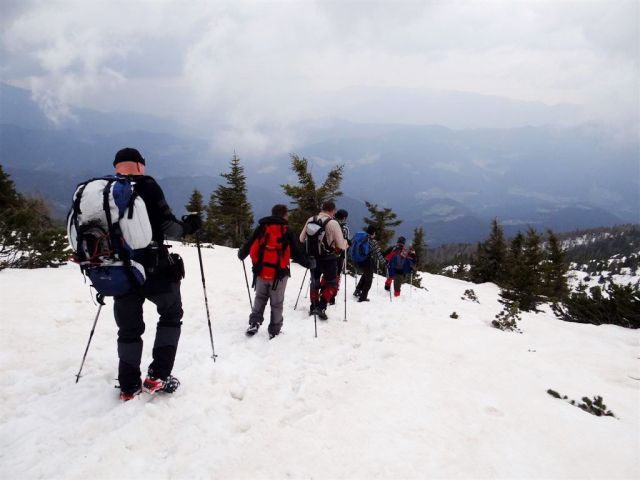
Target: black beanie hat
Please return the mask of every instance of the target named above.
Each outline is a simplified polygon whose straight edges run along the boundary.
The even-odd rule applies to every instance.
[[[370,225],[365,229],[366,233],[370,235],[374,235],[375,234],[377,230],[375,226],[371,225]]]
[[[406,238],[402,236],[398,238],[398,243],[404,245],[406,242]]]
[[[339,220],[343,220],[347,218],[348,217],[348,213],[346,210],[342,209],[341,209],[337,211],[335,215],[335,218]]]
[[[118,163],[130,161],[146,165],[145,160],[137,149],[131,148],[123,148],[116,153],[113,163],[114,168]]]

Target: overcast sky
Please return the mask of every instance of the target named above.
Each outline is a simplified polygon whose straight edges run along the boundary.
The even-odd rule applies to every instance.
[[[346,88],[381,87],[462,91],[552,104],[569,103],[579,106],[587,117],[613,124],[637,124],[640,106],[640,1],[552,1],[434,2],[366,1],[230,2],[155,0],[144,1],[92,0],[0,0],[1,55],[0,80],[30,89],[51,118],[64,119],[70,105],[113,110],[121,109],[182,117],[201,122],[217,120],[229,124],[229,142],[254,142],[268,148],[268,141],[257,133],[261,124],[277,125],[286,137],[287,126],[300,119],[330,115],[340,106],[330,100],[345,98],[334,93]]]

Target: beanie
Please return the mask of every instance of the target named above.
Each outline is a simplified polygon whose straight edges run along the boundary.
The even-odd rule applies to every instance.
[[[335,217],[338,220],[346,220],[348,216],[348,212],[346,210],[342,209],[341,209],[336,212]]]
[[[375,226],[371,225],[370,225],[365,229],[366,233],[370,235],[374,235],[375,234],[377,230]]]
[[[137,149],[131,148],[123,148],[116,153],[113,163],[114,168],[118,163],[131,161],[132,162],[141,163],[142,165],[146,165],[145,160]]]
[[[406,242],[406,238],[402,236],[398,238],[398,244],[400,244],[404,245]]]

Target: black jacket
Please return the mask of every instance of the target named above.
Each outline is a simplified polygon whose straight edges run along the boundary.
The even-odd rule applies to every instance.
[[[134,191],[144,200],[148,214],[152,230],[152,238],[158,245],[162,245],[166,238],[176,239],[180,237],[184,236],[184,231],[183,224],[175,217],[166,201],[163,191],[153,177],[144,175],[129,176],[135,182]]]
[[[266,225],[288,225],[287,221],[279,217],[270,216],[259,219],[259,224],[252,234],[238,252],[238,258],[244,260],[249,254],[251,246],[255,240],[261,237],[265,233]],[[285,243],[286,241],[290,248],[291,259],[305,268],[309,268],[309,260],[299,244],[298,240],[289,227],[284,234]],[[290,276],[290,270],[288,267],[282,276]]]

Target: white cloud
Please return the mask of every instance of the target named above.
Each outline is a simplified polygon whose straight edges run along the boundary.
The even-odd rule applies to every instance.
[[[640,98],[638,1],[552,2],[293,2],[287,3],[235,1],[224,2],[163,0],[148,1],[52,0],[7,3],[7,18],[3,18],[1,79],[29,87],[51,117],[60,120],[69,115],[68,105],[123,109],[174,115],[200,126],[209,124],[215,142],[232,148],[245,141],[251,151],[286,150],[296,143],[295,125],[300,119],[331,115],[342,107],[325,94],[348,87],[373,86],[466,91],[553,104],[567,102],[581,105],[590,117],[623,122],[638,122]]]

